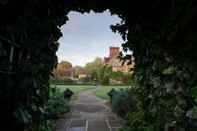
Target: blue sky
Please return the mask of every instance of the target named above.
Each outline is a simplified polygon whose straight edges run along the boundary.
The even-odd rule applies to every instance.
[[[101,57],[108,56],[109,52],[109,47],[112,46],[118,46],[120,47],[123,41],[120,35],[118,34],[113,33],[110,28],[110,25],[115,24],[120,22],[120,18],[118,18],[118,16],[114,16],[116,15],[111,16],[110,12],[106,11],[102,13],[94,13],[92,12],[83,14],[76,12],[70,12],[68,16],[69,20],[65,26],[64,24],[61,28],[63,35],[64,36],[59,39],[60,45],[60,46],[57,52],[58,60],[59,62],[65,60],[71,62],[73,66],[74,66],[78,65],[83,66],[88,62],[93,61],[96,56]]]

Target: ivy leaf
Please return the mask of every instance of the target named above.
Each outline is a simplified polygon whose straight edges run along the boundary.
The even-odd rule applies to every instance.
[[[15,115],[18,120],[19,118],[19,121],[25,124],[28,124],[29,123],[31,119],[31,115],[29,114],[27,110],[24,110],[20,108],[19,108],[15,111]]]
[[[186,117],[190,118],[191,119],[195,119],[193,120],[197,119],[197,107],[196,107],[192,108],[192,109],[187,111],[186,113]]]
[[[191,95],[196,98],[197,98],[197,87],[193,87],[191,90]]]
[[[175,67],[173,66],[171,66],[163,70],[162,74],[166,75],[170,75],[174,73],[175,71]]]
[[[169,82],[165,84],[164,85],[165,89],[166,87],[166,92],[168,93],[172,93],[173,92],[173,88],[175,83],[173,82]]]

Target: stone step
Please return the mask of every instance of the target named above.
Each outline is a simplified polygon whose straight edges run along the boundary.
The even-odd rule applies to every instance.
[[[87,131],[110,131],[110,130],[106,122],[107,121],[88,121],[88,123],[87,128],[88,126]]]

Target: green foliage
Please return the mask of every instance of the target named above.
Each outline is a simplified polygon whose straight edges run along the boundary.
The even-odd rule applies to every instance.
[[[125,73],[119,71],[117,72],[112,72],[111,77],[114,78],[118,78],[123,76],[124,74]]]
[[[63,93],[58,89],[54,89],[54,90],[51,95],[49,99],[46,103],[44,107],[43,114],[43,118],[40,123],[39,126],[40,127],[36,130],[43,131],[53,131],[55,130],[56,120],[64,114],[70,111],[69,100],[65,99],[64,100]]]
[[[98,57],[97,57],[93,60],[95,61],[90,62],[85,65],[85,69],[89,71],[89,72],[93,72],[92,71],[97,69],[98,68],[103,65],[103,61],[102,58]]]
[[[55,126],[56,123],[55,120],[45,120],[47,121],[42,121],[40,124],[40,126],[39,131],[54,131],[55,129],[56,124]]]
[[[112,89],[116,90],[117,91],[122,90],[123,88],[123,90],[128,88],[132,88],[129,86],[115,85],[111,85],[107,86],[101,86],[95,90],[95,92],[96,96],[102,98],[103,99],[110,100],[110,98],[108,94]]]
[[[68,76],[66,77],[71,76],[72,66],[72,64],[71,63],[66,61],[63,61],[61,62],[56,65],[56,67],[53,72],[53,75],[59,77],[57,76],[61,77],[60,76],[64,77]]]
[[[95,88],[91,85],[57,85],[54,87],[57,87],[60,91],[61,92],[65,91],[67,89],[72,90],[70,91],[75,92],[73,93],[78,95],[80,92],[87,90]]]
[[[85,68],[89,73],[91,76],[91,78],[92,82],[96,81],[98,83],[104,85],[108,85],[109,83],[109,79],[112,71],[111,67],[105,66],[101,58],[95,58],[95,60],[93,62],[89,63],[86,64]]]
[[[90,85],[94,82],[92,82],[90,77],[83,77],[79,79],[76,81],[76,84],[86,85]]]
[[[85,70],[84,67],[78,66],[73,67],[74,69],[74,76],[76,79],[79,75],[81,71]]]
[[[121,81],[123,85],[134,85],[135,83],[135,81],[132,74],[130,73],[116,72],[111,72],[109,79],[110,78],[114,80],[118,80]]]
[[[123,128],[121,128],[121,131],[153,131],[153,127],[150,126],[150,127],[145,123],[144,118],[145,120],[145,116],[144,112],[140,111],[136,112],[131,112],[126,115],[125,120],[126,120],[124,124]]]
[[[142,121],[146,123],[148,127],[153,126],[153,131],[163,131],[166,124],[171,123],[179,130],[181,128],[188,129],[187,125],[188,121],[185,116],[187,111],[197,106],[194,101],[196,97],[189,97],[192,95],[191,90],[195,90],[197,79],[193,77],[197,77],[197,72],[195,68],[196,63],[192,62],[197,58],[194,48],[196,49],[196,32],[196,26],[194,23],[196,15],[192,14],[192,4],[194,4],[194,0],[185,1],[187,0],[175,0],[171,3],[168,1],[161,1],[154,5],[154,3],[146,3],[144,0],[143,3],[148,5],[143,6],[145,13],[140,8],[139,14],[135,12],[134,16],[129,17],[129,16],[125,14],[126,17],[121,24],[117,24],[116,26],[112,26],[112,30],[119,32],[126,41],[123,45],[124,50],[133,50],[135,59],[135,77],[138,83],[137,92],[139,106],[138,110],[144,113]],[[145,9],[150,4],[155,6],[151,9]],[[141,125],[138,127],[132,130],[137,130]],[[135,1],[133,1],[134,6]]]
[[[46,113],[47,112],[51,114],[54,114],[58,116],[68,112],[70,111],[69,103],[68,100],[64,99],[63,93],[56,89],[56,91],[55,91],[47,102],[45,106]]]
[[[15,112],[15,114],[16,118],[20,119],[18,120],[25,124],[29,124],[32,120],[31,116],[27,110],[23,110],[20,106]]]
[[[54,76],[50,78],[50,84],[64,85],[69,85],[76,84],[76,82],[68,77],[64,77],[66,76],[62,77],[64,76]]]
[[[137,109],[137,105],[135,104],[137,104],[136,97],[132,92],[131,90],[133,89],[122,89],[118,91],[115,91],[112,95],[111,104],[112,102],[112,111],[123,117],[130,111],[135,111]]]
[[[101,58],[96,58],[93,62],[89,63],[87,63],[85,67],[88,71],[91,77],[90,78],[91,82],[94,83],[92,82],[98,83],[102,85],[106,85],[113,84],[115,83],[111,83],[110,80],[111,79],[119,81],[121,81],[123,85],[129,85],[133,83],[133,79],[131,74],[127,73],[119,72],[113,72],[111,67],[108,66],[104,64]]]
[[[97,0],[91,1],[75,0],[71,1],[67,0],[44,0],[40,1],[36,0],[16,1],[18,0],[4,0],[0,2],[0,14],[1,18],[0,25],[0,55],[1,59],[0,64],[1,73],[0,77],[1,87],[0,93],[1,99],[1,116],[6,115],[6,120],[3,118],[2,122],[11,123],[7,130],[11,130],[22,131],[27,128],[38,131],[37,127],[40,123],[43,107],[49,97],[49,77],[54,67],[57,63],[57,58],[55,53],[58,47],[57,41],[61,36],[60,28],[68,19],[67,15],[69,11],[89,12],[91,10],[99,12],[109,9],[112,14],[117,14],[123,21],[111,27],[113,31],[119,33],[125,41],[122,48],[126,51],[131,49],[134,53],[135,61],[135,75],[138,85],[136,95],[137,95],[139,107],[138,112],[143,112],[143,117],[140,117],[142,122],[149,127],[154,126],[153,131],[163,131],[166,123],[175,123],[177,128],[187,128],[187,119],[185,119],[186,112],[192,109],[196,108],[196,98],[197,70],[196,71],[197,47],[196,0],[153,0],[149,1],[145,0],[134,0],[130,1],[124,0],[111,0],[105,1]],[[9,54],[11,45],[15,46],[15,51],[12,62],[9,61]],[[141,129],[141,125],[130,128]],[[3,123],[0,125],[7,125]]]

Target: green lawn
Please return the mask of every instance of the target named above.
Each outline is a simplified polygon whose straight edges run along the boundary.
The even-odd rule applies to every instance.
[[[61,93],[62,92],[66,89],[68,88],[69,89],[73,91],[74,93],[74,99],[77,98],[78,93],[80,93],[82,91],[93,89],[95,89],[95,86],[91,85],[56,85],[57,88],[60,89]],[[125,89],[130,87],[128,86],[100,86],[100,88],[96,89],[95,92],[96,96],[101,98],[104,99],[109,100],[109,96],[107,94],[113,87],[116,90]],[[54,85],[51,86],[54,87]]]
[[[106,94],[113,88],[116,90],[125,89],[130,87],[128,86],[101,86],[100,88],[95,91],[96,96],[97,96],[103,99],[109,100],[109,96]]]
[[[56,85],[57,88],[60,89],[61,93],[62,92],[66,89],[68,88],[69,89],[75,93],[73,94],[77,94],[81,92],[81,91],[90,90],[88,89],[93,89],[94,87],[95,86],[87,85]]]
[[[61,93],[62,92],[66,89],[68,88],[69,89],[74,92],[74,95],[72,96],[72,100],[77,100],[78,98],[78,94],[83,91],[91,89],[95,88],[93,87],[95,86],[87,85],[51,85],[51,87],[55,87],[56,86],[59,90],[60,88]]]

